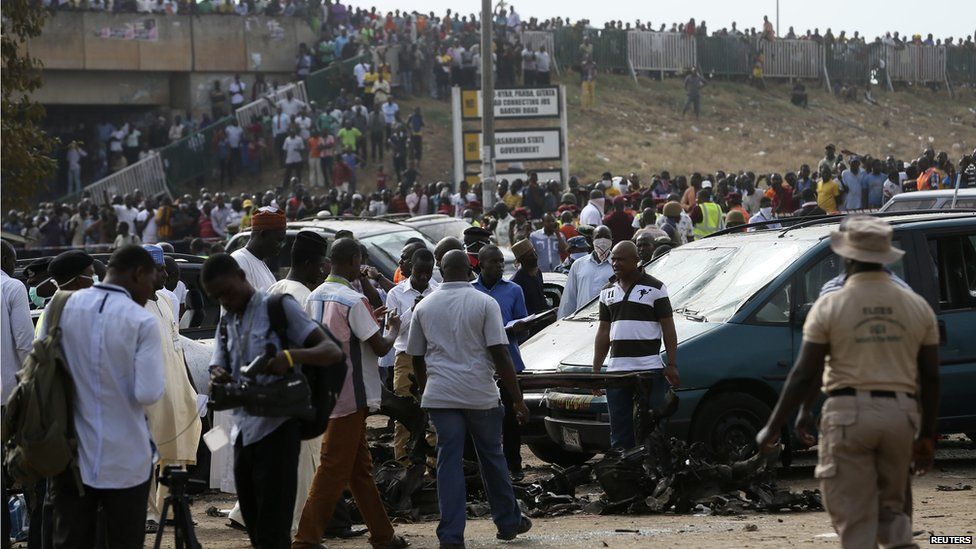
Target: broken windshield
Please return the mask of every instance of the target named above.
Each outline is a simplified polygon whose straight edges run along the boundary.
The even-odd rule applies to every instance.
[[[675,248],[648,266],[647,272],[665,283],[674,312],[697,321],[725,322],[753,295],[815,244],[817,240],[801,241],[773,241],[764,239],[751,242],[740,242],[738,246],[687,246]],[[571,317],[571,320],[592,321],[598,319],[598,301],[594,300]]]

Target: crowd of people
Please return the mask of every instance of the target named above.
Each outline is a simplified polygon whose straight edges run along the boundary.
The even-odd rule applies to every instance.
[[[386,13],[336,2],[272,1],[179,2],[172,0],[147,0],[143,2],[64,2],[51,6],[64,9],[98,9],[168,13],[262,13],[304,16],[313,19],[318,38],[312,43],[300,44],[295,61],[295,80],[304,80],[313,72],[366,53],[371,60],[358,64],[351,75],[342,75],[340,96],[329,104],[297,103],[299,99],[268,99],[268,107],[241,128],[223,129],[205,145],[220,162],[212,176],[223,186],[242,174],[259,175],[278,159],[281,167],[291,164],[284,180],[300,170],[308,170],[306,181],[314,185],[338,179],[355,184],[356,170],[388,149],[392,168],[398,175],[407,170],[410,157],[419,158],[424,119],[385,104],[388,97],[404,99],[421,94],[448,101],[451,86],[479,86],[481,79],[480,23],[477,14],[461,15],[449,10],[442,16],[397,10]],[[60,166],[56,176],[70,196],[85,185],[118,171],[169,144],[210,126],[246,103],[273,96],[283,83],[266,81],[264,75],[236,75],[228,85],[215,80],[209,93],[209,110],[179,114],[161,112],[123,118],[108,117],[96,123],[51,124],[49,131],[60,139],[55,154]],[[499,6],[495,8],[493,65],[498,86],[546,86],[552,81],[555,59],[544,45],[522,44],[520,31],[569,28],[581,35],[576,67],[582,80],[581,104],[584,111],[594,105],[596,66],[592,40],[600,31],[585,20],[523,18],[513,6]],[[705,22],[693,19],[657,29],[649,22],[608,21],[604,30],[655,30],[701,36],[777,39],[776,33],[767,17],[759,29],[739,30],[736,24],[710,33]],[[844,56],[866,42],[859,33],[809,31],[799,36],[791,28],[782,38],[810,39],[833,47],[833,56]],[[906,43],[976,48],[972,37],[935,39],[932,34],[904,36],[895,31],[875,40],[898,47]],[[700,90],[707,79],[694,69],[684,82],[688,98],[684,111],[694,105],[696,116],[700,108]],[[842,98],[865,96],[865,101],[874,102],[869,90],[834,79],[835,93]],[[763,53],[751,45],[754,81],[763,85]],[[792,99],[796,105],[806,105],[806,89],[794,89]],[[359,136],[339,138],[347,120]],[[403,132],[391,131],[401,123]]]
[[[597,182],[583,183],[573,176],[565,187],[554,181],[539,181],[535,173],[526,180],[498,181],[493,204],[485,208],[481,184],[435,182],[423,183],[417,167],[421,158],[396,135],[405,131],[402,124],[377,129],[375,153],[382,159],[384,143],[394,142],[393,149],[409,159],[403,172],[389,174],[379,169],[373,193],[357,191],[355,179],[325,178],[304,185],[293,179],[264,193],[229,194],[201,188],[197,196],[145,196],[140,192],[109,198],[99,206],[87,195],[74,204],[43,203],[34,211],[9,210],[3,220],[3,231],[27,238],[27,247],[54,248],[63,246],[112,248],[135,242],[151,244],[169,241],[190,241],[193,253],[219,250],[228,237],[250,226],[252,214],[261,207],[279,207],[291,221],[318,215],[338,217],[412,216],[439,213],[461,218],[473,225],[491,227],[499,243],[509,245],[530,233],[549,214],[560,224],[600,225],[605,216],[618,218],[608,225],[615,228],[614,241],[629,239],[627,224],[643,228],[645,215],[664,230],[675,245],[726,227],[790,216],[879,209],[890,197],[904,192],[976,186],[976,164],[970,154],[953,163],[946,152],[926,149],[920,157],[909,160],[858,154],[827,144],[822,160],[784,173],[757,174],[739,170],[673,176],[665,169],[644,180],[635,172],[622,177],[605,172]],[[356,155],[354,147],[365,147],[358,134],[343,155]],[[340,142],[352,132],[347,118],[338,133]],[[285,141],[306,143],[291,130]],[[322,142],[321,134],[311,131],[308,143]],[[330,172],[323,161],[321,173]],[[350,112],[362,105],[356,100]]]
[[[279,281],[265,262],[280,252],[300,191],[281,208],[271,192],[257,209],[227,207],[221,194],[207,218],[229,227],[232,214],[248,218],[250,237],[245,247],[228,254],[211,248],[199,274],[202,288],[224,311],[213,336],[210,390],[247,379],[253,384],[295,383],[294,370],[343,368],[333,377],[336,399],[315,402],[330,419],[315,430],[290,414],[239,406],[215,415],[210,450],[231,446],[233,489],[239,500],[229,519],[245,530],[255,548],[319,548],[324,534],[353,535],[359,532],[333,524],[345,514],[343,492],[350,491],[375,548],[403,548],[410,544],[396,532],[377,489],[366,433],[366,416],[385,409],[384,385],[425,410],[433,433],[401,422],[394,440],[395,458],[408,467],[430,467],[436,478],[440,515],[437,533],[441,548],[464,547],[466,484],[463,460],[468,439],[472,442],[499,540],[511,540],[533,528],[516,501],[512,482],[522,480],[520,429],[529,416],[516,376],[524,367],[518,344],[540,328],[531,315],[548,311],[542,272],[564,269],[568,275],[556,317],[564,317],[599,296],[599,324],[594,344],[593,372],[643,372],[653,389],[645,395],[632,386],[607,388],[611,446],[622,451],[636,447],[639,416],[663,404],[668,387],[680,387],[676,333],[667,288],[639,265],[688,242],[726,228],[773,226],[781,216],[860,211],[871,206],[876,178],[883,194],[950,185],[949,165],[932,151],[905,166],[902,181],[895,163],[885,176],[880,159],[850,158],[847,167],[829,144],[815,180],[804,165],[798,174],[759,176],[770,183],[764,191],[750,174],[677,177],[661,172],[646,189],[635,174],[616,179],[609,172],[591,186],[573,186],[554,203],[557,186],[542,186],[532,174],[525,188],[500,184],[496,206],[481,216],[477,196],[462,183],[456,196],[438,194],[472,224],[458,237],[446,236],[432,250],[419,238],[406,242],[392,280],[363,264],[364,248],[348,230],[330,242],[314,230],[299,231],[293,242],[290,272]],[[77,433],[78,457],[49,479],[25,486],[32,534],[61,546],[142,547],[146,532],[159,527],[170,471],[195,465],[202,427],[195,389],[186,368],[176,319],[182,309],[178,265],[164,253],[168,243],[136,245],[134,235],[117,246],[106,267],[82,249],[70,249],[45,262],[44,278],[28,272],[30,289],[14,278],[16,251],[6,240],[2,244],[4,398],[14,386],[19,363],[34,369],[45,353],[31,350],[36,335],[47,345],[62,343],[63,360],[73,380],[75,405],[66,412]],[[846,231],[831,234],[832,248],[849,261],[851,288],[876,279],[892,299],[908,296],[882,267],[904,253],[890,248],[891,226],[864,216],[851,216]],[[762,450],[775,446],[781,427],[822,371],[831,327],[851,320],[818,301],[804,331],[804,351],[780,406],[758,439]],[[933,315],[924,300],[911,293],[918,327],[901,358],[898,390],[915,391],[917,346],[932,350],[938,342]],[[915,464],[921,471],[931,466],[937,395],[937,354],[924,354],[922,446],[915,449]],[[853,480],[825,480],[826,505],[845,544],[876,532],[843,512],[856,495],[840,493]],[[839,392],[834,358],[824,373],[830,397],[852,397],[858,392]],[[976,183],[976,166],[968,157],[958,172],[968,187]],[[135,217],[145,236],[132,196],[109,208]],[[503,247],[511,248],[519,270],[505,280]],[[909,467],[891,465],[886,472],[904,486]],[[35,331],[30,322],[30,302],[45,309]],[[843,288],[827,301],[844,305],[854,291]],[[436,447],[436,464],[426,465],[424,441]],[[915,438],[914,428],[898,432],[900,446]],[[895,464],[906,463],[904,453],[885,446]],[[62,339],[44,338],[55,324]],[[886,429],[879,420],[860,429]],[[902,499],[905,488],[885,491]],[[412,202],[425,198],[418,184]],[[23,392],[8,401],[18,407]],[[858,373],[871,378],[859,360]]]

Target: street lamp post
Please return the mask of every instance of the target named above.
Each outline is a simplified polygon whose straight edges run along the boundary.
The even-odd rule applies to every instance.
[[[492,56],[492,36],[493,38],[491,0],[482,0],[481,27],[481,45],[482,129],[482,168],[481,172],[483,209],[486,211],[493,206],[495,197],[494,126],[494,80]]]

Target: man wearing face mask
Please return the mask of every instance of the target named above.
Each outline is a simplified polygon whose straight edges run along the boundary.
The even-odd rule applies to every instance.
[[[584,225],[589,225],[595,227],[602,224],[604,212],[605,202],[603,191],[595,188],[590,194],[590,200],[580,213],[580,223]]]
[[[89,254],[81,250],[70,250],[60,254],[50,261],[47,271],[58,291],[71,291],[89,288],[95,283],[94,260]],[[36,338],[41,336],[40,328],[46,312],[42,311],[34,330]]]
[[[609,261],[609,257],[612,246],[612,237],[610,229],[600,224],[595,230],[593,236],[593,252],[586,256],[574,262],[569,272],[565,288],[562,295],[558,311],[558,317],[563,318],[571,314],[594,298],[607,283],[613,273],[612,267]]]
[[[772,200],[767,197],[763,197],[760,202],[760,211],[750,218],[750,224],[774,220],[775,218],[772,212]],[[769,223],[764,226],[764,228],[775,229],[781,228],[781,225],[777,223]],[[756,229],[750,229],[751,231]]]

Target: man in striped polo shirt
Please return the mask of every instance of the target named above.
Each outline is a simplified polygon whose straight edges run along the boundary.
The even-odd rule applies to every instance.
[[[625,450],[635,447],[637,438],[635,433],[634,416],[641,417],[649,411],[663,403],[669,384],[677,389],[680,380],[676,365],[677,341],[671,306],[665,285],[639,268],[640,261],[636,245],[631,241],[621,241],[611,251],[611,263],[616,278],[600,291],[599,325],[594,348],[593,372],[599,374],[609,353],[609,358],[606,362],[608,373],[645,371],[650,379],[650,390],[639,388],[636,382],[630,386],[609,388],[606,392],[611,428],[611,447]],[[662,339],[667,352],[667,365],[662,360],[660,354]]]

